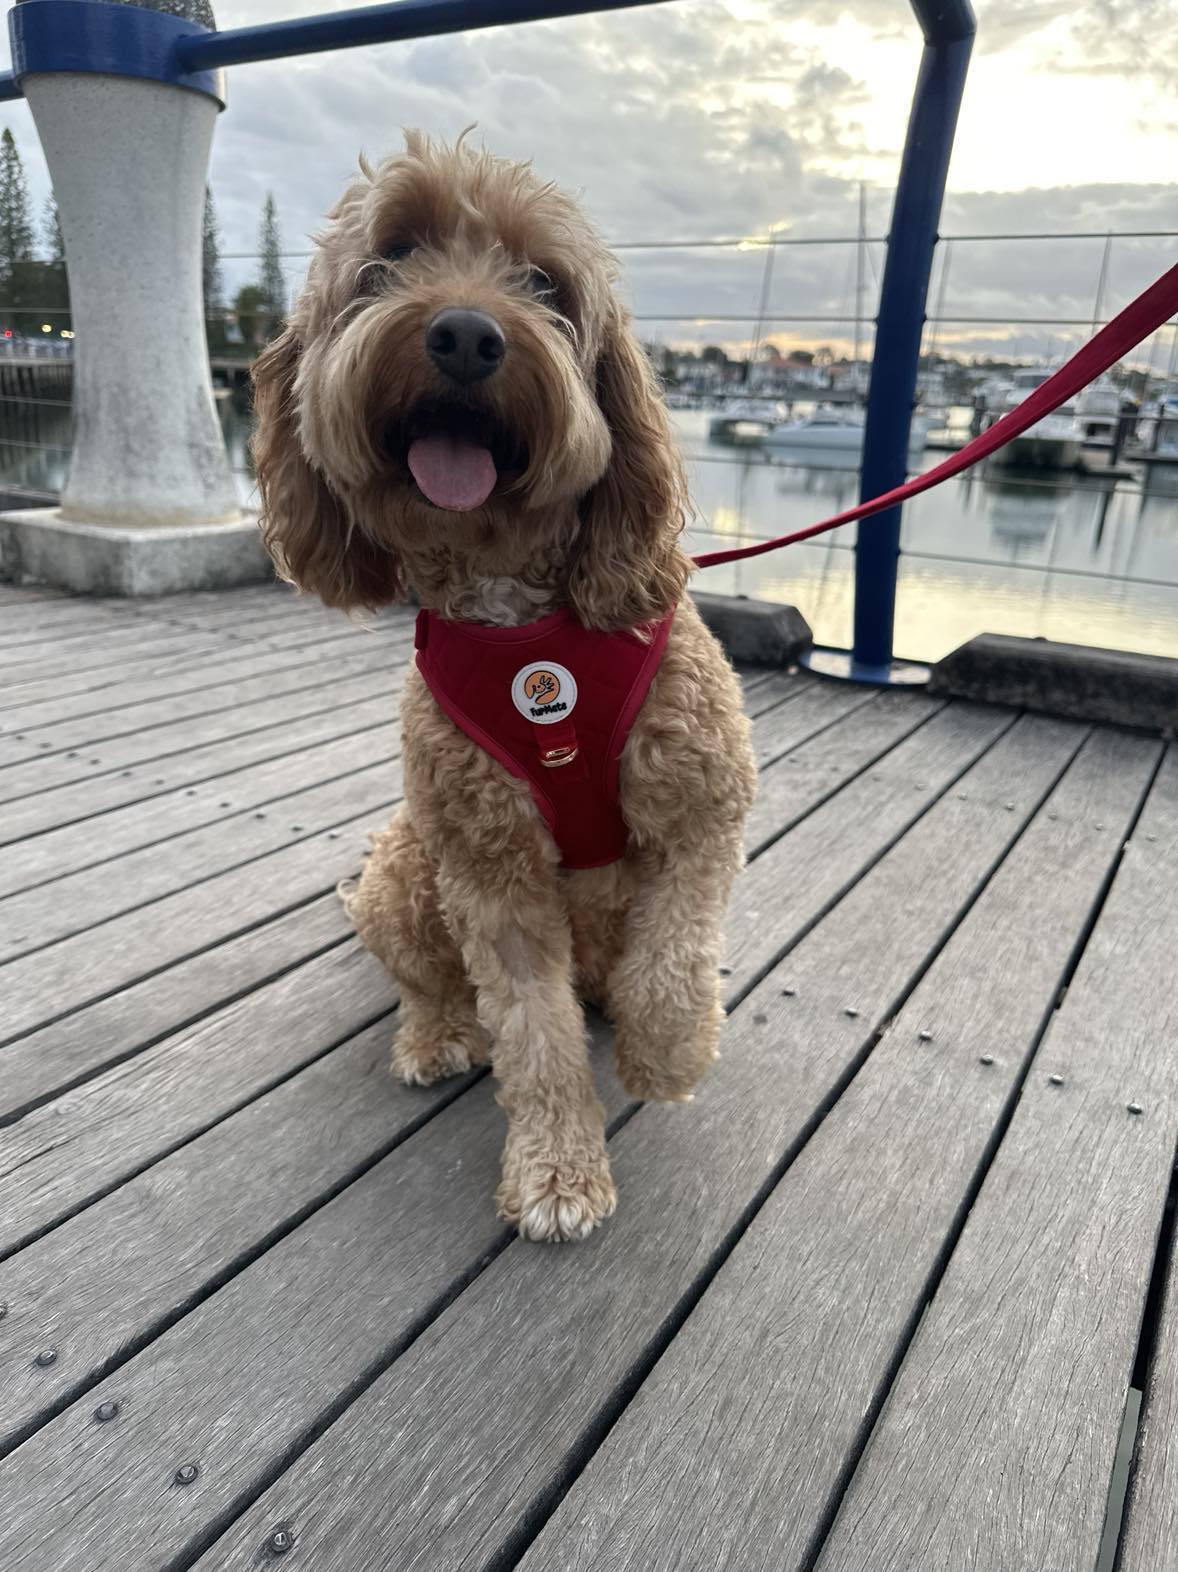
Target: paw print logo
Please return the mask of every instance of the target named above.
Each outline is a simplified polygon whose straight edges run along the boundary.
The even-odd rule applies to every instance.
[[[558,699],[560,692],[560,681],[552,671],[542,668],[531,671],[525,680],[524,691],[529,701],[537,706],[551,704]]]
[[[576,677],[568,667],[554,660],[547,660],[544,664],[530,663],[519,668],[512,682],[511,691],[512,702],[517,710],[532,726],[549,726],[567,722],[577,704],[578,686]]]

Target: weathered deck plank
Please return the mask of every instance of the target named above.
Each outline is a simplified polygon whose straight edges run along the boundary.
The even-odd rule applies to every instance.
[[[834,684],[808,679],[795,690],[795,696],[788,705],[780,705],[771,712],[778,724],[761,726],[754,734],[754,749],[757,766],[761,770],[802,741],[817,734],[844,716],[857,711],[874,698],[870,692],[856,692]],[[760,714],[750,705],[749,714]]]
[[[386,696],[390,689],[389,673],[378,666],[332,684],[257,699],[253,701],[191,717],[186,715],[103,741],[91,751],[72,750],[63,754],[50,754],[0,770],[0,804],[78,783],[89,784],[101,775],[130,767],[139,767],[239,737],[251,738],[284,727],[287,723]]]
[[[341,1379],[339,1359],[344,1358],[352,1361],[351,1367],[358,1375],[366,1367],[366,1363],[379,1358],[382,1345],[372,1346],[372,1329],[367,1326],[367,1306],[373,1297],[392,1292],[392,1284],[381,1288],[375,1280],[371,1287],[358,1294],[354,1308],[357,1316],[353,1330],[345,1335],[338,1320],[334,1328],[336,1342],[348,1345],[349,1354],[336,1353],[328,1362],[328,1367],[335,1370],[337,1381]],[[279,1447],[287,1444],[300,1422],[304,1425],[316,1424],[321,1416],[319,1410],[295,1407],[287,1400],[280,1413],[273,1414],[263,1427],[259,1422],[256,1434],[249,1444],[254,1448],[264,1445]],[[214,1344],[215,1351],[206,1352],[203,1339],[193,1339],[193,1346],[200,1350],[200,1358],[216,1358],[222,1364],[222,1382],[230,1382],[235,1360],[246,1360],[256,1373],[258,1360],[265,1357],[263,1350],[251,1344],[235,1348]],[[492,1239],[501,1237],[501,1233],[493,1223],[490,1213],[490,1199],[491,1187],[487,1182],[487,1176],[480,1171],[475,1177],[485,1187],[479,1192],[470,1192],[461,1215],[464,1229],[468,1227],[471,1215],[482,1215],[493,1229]],[[245,1275],[262,1285],[256,1292],[265,1296],[273,1293],[272,1263],[267,1255]],[[251,1310],[234,1316],[228,1324],[239,1330],[247,1322],[252,1325],[273,1327],[272,1313]],[[66,1423],[69,1415],[58,1422],[62,1427],[59,1432],[52,1426],[40,1433],[30,1445],[35,1446],[45,1437],[44,1445],[48,1446],[53,1436],[71,1437],[77,1428]],[[327,1224],[315,1218],[304,1227],[315,1229],[328,1227],[333,1236],[351,1236],[351,1227],[339,1221],[340,1214],[335,1214],[334,1220]],[[207,1377],[193,1369],[182,1353],[179,1357],[183,1365],[183,1375],[177,1378],[189,1384],[205,1385]],[[284,1290],[287,1300],[287,1309],[282,1313],[300,1325],[310,1326],[315,1317],[291,1311],[291,1295],[294,1291],[289,1286]],[[306,1275],[298,1290],[300,1294],[317,1297],[322,1293],[317,1276]],[[265,1473],[266,1459],[255,1450],[249,1454],[253,1459],[250,1467],[261,1475]],[[378,1252],[374,1257],[366,1258],[365,1270],[380,1272],[384,1256]],[[868,820],[860,831],[860,836],[869,841],[878,833]],[[231,1468],[226,1460],[225,1469],[230,1480],[236,1478],[237,1488],[241,1489],[240,1469]],[[22,1479],[28,1484],[28,1458],[30,1454],[26,1446],[19,1455],[26,1461],[21,1471]],[[76,1535],[75,1543],[81,1547],[88,1543],[88,1529],[84,1529]],[[291,1347],[289,1340],[291,1333],[288,1328],[285,1343],[280,1345],[284,1357],[290,1357]],[[153,1454],[158,1456],[159,1441],[157,1437],[144,1443]],[[448,1242],[438,1237],[435,1241],[435,1248],[443,1252],[448,1251]],[[696,1241],[695,1249],[703,1253],[700,1259],[706,1259],[707,1246],[705,1241]],[[71,1554],[63,1542],[53,1553],[59,1557]],[[340,1198],[340,1206],[346,1209],[355,1203],[349,1199],[350,1193]],[[752,1160],[755,1166],[764,1161],[764,1151],[762,1146]],[[739,1185],[733,1197],[729,1197],[728,1205],[739,1207]],[[379,1329],[380,1335],[387,1338],[391,1335],[390,1327],[383,1322]],[[1009,824],[1004,822],[1001,827],[1002,836],[1007,837],[1012,833]],[[219,1321],[223,1309],[219,1306],[208,1312]],[[160,1391],[159,1382],[162,1377],[158,1374],[152,1377],[153,1389]],[[824,890],[818,890],[814,896],[815,903],[824,900]],[[317,1250],[304,1250],[304,1258],[317,1257]],[[1004,718],[996,724],[996,731],[1005,728],[1006,722]],[[124,1377],[124,1386],[129,1379],[139,1379],[128,1372]],[[482,1249],[488,1248],[485,1236],[480,1236]],[[751,924],[760,920],[757,916],[744,919]],[[246,1438],[239,1435],[236,1445],[243,1445]],[[1069,733],[1067,749],[1075,746]],[[324,1394],[319,1390],[319,1402],[325,1401]],[[224,1402],[230,1402],[228,1386]],[[357,1262],[349,1271],[360,1269]],[[341,1314],[351,1314],[341,1306]],[[70,1565],[67,1559],[61,1563],[63,1567]],[[135,1466],[129,1459],[127,1467]],[[971,739],[975,747],[977,739]],[[151,1357],[150,1347],[146,1354]]]
[[[793,751],[787,760],[778,755],[763,768],[755,801],[746,826],[745,843],[750,853],[763,848],[796,821],[799,802],[809,801],[823,786],[827,795],[854,774],[871,766],[945,707],[940,701],[927,699],[922,695],[904,694],[902,704],[896,695],[881,692],[867,704],[853,707],[854,720],[815,737],[807,748]]]
[[[231,938],[274,915],[325,892],[339,877],[340,870],[357,866],[369,830],[386,818],[392,803],[378,796],[370,810],[335,828],[336,834],[319,833],[178,893],[7,964],[2,975],[5,992],[4,1032],[6,1042],[135,982],[160,969]]]
[[[867,1478],[872,1509],[915,1490],[939,1534],[938,1491],[962,1525],[961,1478],[1000,1471],[990,1498],[1006,1560],[962,1560],[946,1539],[927,1562],[886,1538],[844,1564],[876,1570],[1071,1564],[1036,1537],[1053,1454],[1002,1413],[1007,1373],[1079,1438],[1058,1500],[1071,1511],[1079,1462],[1100,1485],[1151,1256],[1172,1104],[1127,1119],[1148,1171],[1127,1177],[1109,1111],[1114,1015],[1093,994],[1139,976],[1169,941],[1124,910],[1135,899],[1166,929],[1166,878],[1125,863],[1090,935],[1087,918],[1159,745],[1139,738],[900,693],[847,688],[800,672],[740,671],[762,781],[731,917],[725,1057],[691,1109],[632,1108],[600,1055],[622,1209],[585,1248],[554,1253],[512,1242],[491,1204],[503,1125],[490,1080],[477,1074],[427,1093],[398,1087],[383,1070],[396,991],[356,942],[333,890],[399,792],[397,697],[411,653],[413,612],[382,613],[368,633],[273,586],[126,604],[0,590],[0,662],[28,679],[0,692],[0,781],[24,790],[0,814],[0,1302],[0,1566],[22,1572],[217,1572],[274,1562],[264,1535],[289,1514],[300,1566],[351,1572],[456,1566],[756,1567],[810,1565]],[[1038,1195],[1018,1213],[1034,1142],[1015,1146],[1038,1069],[994,1158],[1021,1071],[1075,950],[1081,967],[1039,1059],[1081,1023],[1057,1111],[1074,1092],[1082,1203]],[[1165,1545],[1164,1464],[1165,1324],[1125,1548],[1142,1525]],[[971,1373],[942,1307],[997,1283],[997,1333]],[[1025,1304],[1051,1276],[1018,1251],[1080,1262],[1084,1292],[1061,1270],[1066,1318],[1031,1324]],[[1142,824],[1154,860],[1175,842],[1173,761],[1158,779]],[[920,1450],[949,1402],[972,1417],[942,1478]],[[1058,1365],[1069,1340],[1094,1343],[1076,1363],[1093,1396],[1037,1370],[1039,1347]],[[885,1453],[891,1405],[862,1449],[896,1367],[907,1419],[901,1448]],[[1143,1064],[1169,1020],[1135,1005],[1128,1052]],[[928,1389],[906,1390],[930,1326],[947,1349]],[[84,761],[126,747],[144,756],[102,772]],[[371,695],[337,708],[347,684],[372,679]],[[1128,1195],[1130,1243],[1108,1245]],[[1080,1563],[1091,1566],[1091,1519],[1080,1514]],[[906,1339],[949,1260],[920,1337]],[[1013,1524],[1012,1500],[1030,1503],[1031,1528]],[[186,1489],[172,1478],[190,1460],[201,1469]],[[955,1233],[993,1157],[959,1246]]]
[[[865,1419],[877,1406],[1000,1124],[1067,972],[1073,951],[1152,776],[1159,745],[1105,735],[1092,738],[1009,854],[794,1165],[790,1168],[608,1440],[521,1565],[530,1571],[603,1568],[666,1572],[691,1564],[692,1547],[706,1542],[715,1564],[733,1572],[809,1567],[862,1442]],[[804,1061],[823,1038],[828,1000],[810,977],[788,1011],[788,1051]],[[1017,814],[1028,812],[1026,766],[1014,749],[1007,749]],[[880,1016],[879,977],[859,975],[854,988],[870,1019]],[[943,1568],[983,1564],[959,1551],[954,1558],[904,1564]],[[1018,1564],[1008,1549],[985,1564],[1005,1568]],[[842,1219],[837,1249],[832,1249],[831,1218]],[[873,957],[861,951],[861,974],[873,971]]]
[[[314,837],[401,792],[396,744],[386,757],[374,746],[369,763],[321,783],[274,798],[265,809],[228,814],[214,823],[172,836],[166,843],[125,853],[112,864],[104,863],[0,900],[0,965],[166,897],[172,897],[216,875],[244,867],[271,852]]]
[[[259,673],[250,662],[244,674],[239,667],[235,681],[204,683],[184,704],[185,718],[192,720],[258,700],[272,700],[294,692],[312,696],[316,691],[376,669],[388,676],[392,664],[408,650],[408,638],[378,642],[352,637],[337,650],[324,651],[316,647],[270,657]],[[91,714],[72,721],[25,731],[21,742],[13,735],[0,738],[0,769],[31,759],[104,744],[110,740],[175,722],[177,715],[177,696],[171,692],[163,698]]]
[[[124,853],[151,846],[243,812],[265,810],[278,799],[395,756],[399,749],[399,728],[392,723],[321,742],[303,750],[210,779],[196,787],[178,788],[8,845],[0,859],[0,899],[120,858]]]
[[[1171,1253],[1155,1342],[1147,1374],[1130,1491],[1121,1533],[1117,1572],[1172,1572],[1178,1543],[1178,1257]]]
[[[245,629],[240,635],[191,633],[179,639],[176,653],[144,660],[142,650],[103,667],[73,665],[64,673],[31,676],[18,686],[0,690],[0,715],[6,718],[19,714],[36,714],[43,703],[86,692],[100,693],[137,680],[173,677],[190,686],[189,678],[206,662],[222,661],[236,655],[301,649],[321,638],[325,643],[335,641],[340,635],[333,633],[314,634],[296,621],[282,632],[261,631],[255,639]],[[349,636],[362,637],[358,631]]]
[[[817,791],[819,806],[782,838],[776,839],[753,861],[735,889],[729,928],[747,936],[728,944],[735,993],[747,988],[889,848],[997,739],[1015,720],[1009,712],[955,706],[934,716],[917,736],[908,736],[890,752],[877,757],[870,774],[860,773],[861,762],[852,747],[848,764],[852,778],[835,797],[837,780],[826,775]],[[919,764],[920,781],[913,783],[910,772]],[[828,743],[835,736],[833,729],[818,741]],[[821,901],[815,906],[814,893],[820,891]],[[911,722],[900,726],[910,732]]]
[[[131,803],[148,800],[166,791],[230,777],[234,771],[258,762],[290,756],[319,741],[349,736],[387,724],[396,713],[399,693],[395,679],[368,699],[356,700],[347,707],[329,706],[308,715],[300,713],[284,725],[261,728],[190,749],[184,749],[127,768],[96,773],[93,780],[73,782],[4,804],[0,810],[0,844],[15,841]]]
[[[265,1090],[393,1008],[390,980],[376,961],[353,940],[326,951],[241,1000],[35,1110],[7,1130],[0,1154],[0,1254],[9,1252]],[[290,1030],[289,1015],[297,1005],[299,1030]]]
[[[347,937],[352,930],[334,890],[294,906],[229,939],[171,964],[139,982],[110,993],[9,1043],[0,1053],[0,1124],[113,1064],[129,1059],[141,1050],[246,995]]]
[[[142,676],[10,708],[0,709],[0,734],[10,743],[18,733],[34,738],[38,732],[69,722],[119,715],[119,711],[158,700],[174,702],[183,695],[210,691],[216,701],[216,688],[270,672],[292,670],[368,651],[373,639],[348,629],[327,637],[313,636],[301,644],[275,649],[247,644],[235,646],[223,656],[184,667],[177,667],[149,677]],[[380,634],[390,647],[403,639],[401,630],[389,630]]]
[[[803,955],[794,953],[742,1003],[731,1020],[721,1065],[685,1118],[681,1110],[644,1106],[611,1142],[621,1199],[618,1216],[587,1248],[552,1259],[512,1244],[208,1554],[201,1569],[248,1567],[270,1525],[285,1518],[293,1522],[306,1566],[318,1569],[484,1565],[507,1553],[528,1519],[624,1396],[628,1385],[670,1331],[745,1217],[871,1039],[871,1022],[844,1017],[840,1003],[827,995],[826,1028],[810,1035],[816,1051],[801,1070],[782,1051],[783,1022],[794,1004],[780,990]],[[865,926],[846,926],[822,948],[825,967],[837,969],[868,952],[878,972],[881,1010],[895,997],[1018,829],[980,793],[974,803],[943,802],[889,856],[905,864],[904,883],[925,894],[909,925],[896,926],[878,901],[864,903]],[[1023,810],[1028,816],[1076,746],[1077,732],[1045,723],[1055,735],[1038,752],[1003,742],[976,768],[997,784],[1018,761],[1028,765]],[[383,1479],[375,1494],[368,1485],[375,1472]],[[975,823],[978,838],[961,833]]]
[[[1015,1114],[852,1482],[819,1565],[840,1572],[928,1572],[962,1564],[995,1571],[1019,1564],[1046,1572],[1094,1565],[1104,1522],[1107,1493],[1148,1280],[1178,1139],[1178,1071],[1173,1052],[1173,960],[1178,944],[1178,754],[1172,748],[1146,804],[1105,907],[1020,1098]]]
[[[174,657],[188,658],[198,653],[224,650],[224,638],[216,633],[131,627],[117,629],[100,639],[84,642],[83,647],[27,647],[21,650],[19,659],[11,656],[0,663],[0,697],[5,701],[20,701],[23,685],[78,673],[99,676],[106,668],[125,668],[130,662],[144,667]]]
[[[4,921],[3,898],[46,882],[223,819],[227,813],[263,809],[277,799],[384,759],[393,759],[399,751],[399,726],[392,723],[321,742],[298,752],[245,767],[232,766],[225,776],[206,779],[199,786],[178,788],[12,842],[0,862],[0,926]],[[784,713],[788,703],[780,698],[754,721],[754,740],[761,749],[794,745],[828,721],[809,704],[793,724]],[[389,708],[395,709],[399,688],[397,675],[389,673]]]

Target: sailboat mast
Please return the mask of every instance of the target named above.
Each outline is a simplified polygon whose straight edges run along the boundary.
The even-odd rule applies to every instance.
[[[864,270],[866,230],[865,223],[865,182],[860,182],[859,187],[858,238],[856,252],[855,315],[854,351],[852,364],[853,368],[857,367],[861,352],[863,312],[863,299],[865,284]]]
[[[1091,327],[1091,331],[1094,335],[1099,326],[1103,310],[1104,297],[1107,280],[1113,236],[1111,232],[1106,235],[1094,304]]]
[[[771,230],[767,242],[765,266],[763,273],[761,293],[754,336],[750,349],[744,384],[746,389],[751,388],[755,363],[761,347],[764,336],[771,289],[775,246]]]

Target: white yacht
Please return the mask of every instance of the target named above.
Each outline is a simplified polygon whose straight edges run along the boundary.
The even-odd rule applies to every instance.
[[[858,408],[821,406],[809,417],[774,426],[764,438],[764,446],[777,452],[824,457],[837,455],[858,462],[861,457],[865,430],[865,413]],[[909,465],[913,468],[919,464],[932,422],[922,415],[913,416],[909,437]]]
[[[1125,455],[1151,464],[1178,464],[1178,394],[1163,394],[1142,407],[1138,425],[1138,441],[1136,446]]]
[[[773,426],[789,419],[789,407],[781,401],[768,398],[738,397],[728,399],[709,422],[708,433],[710,439],[730,443],[748,443],[762,441]]]
[[[1078,395],[1076,409],[1081,431],[1081,440],[1084,447],[1110,449],[1114,447],[1120,414],[1121,393],[1106,375],[1102,375]]]
[[[1075,400],[1070,400],[1057,410],[1045,416],[999,451],[994,458],[995,464],[1022,467],[1065,469],[1076,467],[1082,436]],[[1052,375],[1052,370],[1039,367],[1015,370],[1003,409],[995,412],[995,419],[1015,408]]]

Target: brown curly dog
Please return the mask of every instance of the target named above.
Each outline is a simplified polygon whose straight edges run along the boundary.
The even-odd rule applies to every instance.
[[[674,612],[666,650],[620,757],[620,800],[629,839],[624,857],[601,868],[567,869],[527,787],[453,724],[414,670],[403,696],[405,804],[379,839],[348,907],[362,939],[396,977],[403,1002],[392,1067],[408,1083],[427,1083],[491,1059],[508,1122],[499,1209],[529,1239],[580,1239],[614,1209],[615,1197],[578,995],[597,1001],[614,1020],[619,1077],[635,1098],[684,1101],[714,1059],[723,1014],[718,981],[722,919],[741,850],[755,774],[738,681],[684,590],[692,564],[679,545],[686,503],[683,479],[653,375],[613,291],[617,267],[574,201],[521,166],[410,133],[406,151],[355,178],[330,216],[288,327],[256,364],[256,458],[267,542],[282,575],[336,608],[374,608],[413,592],[423,606],[451,621],[516,627],[566,607],[587,630],[634,630]]]

